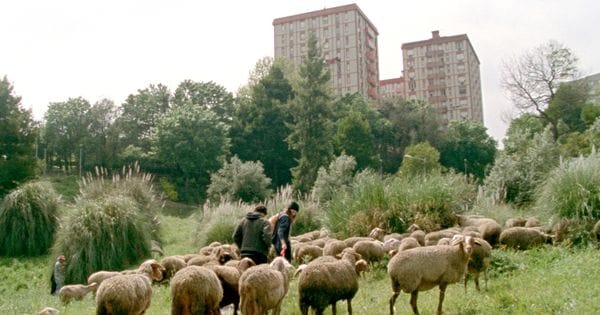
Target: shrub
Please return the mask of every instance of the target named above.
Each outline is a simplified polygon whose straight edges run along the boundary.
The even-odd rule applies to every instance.
[[[172,183],[165,177],[161,177],[159,181],[161,187],[168,199],[172,201],[177,201],[177,191],[176,186]]]
[[[63,254],[67,259],[67,267],[65,277],[65,283],[84,283],[90,274],[99,270],[121,270],[150,256],[150,247],[152,223],[148,221],[133,198],[120,195],[111,196],[107,195],[94,199],[79,199],[72,210],[66,218],[62,228],[58,233],[57,240],[53,249],[55,255]]]
[[[58,208],[60,199],[49,182],[30,182],[22,185],[6,195],[0,207],[0,256],[35,256],[47,254],[54,239],[55,232],[58,227]]]
[[[319,168],[317,178],[313,187],[312,192],[313,196],[320,201],[323,202],[330,200],[335,194],[339,194],[342,191],[347,190],[353,179],[353,174],[357,164],[354,157],[342,154],[329,164],[327,169],[323,167]]]
[[[224,199],[218,204],[213,206],[210,202],[205,203],[200,210],[198,217],[199,224],[197,225],[196,240],[197,245],[201,247],[216,241],[223,243],[233,243],[232,235],[236,227],[245,216],[247,212],[252,211],[254,207],[241,202],[233,203]]]
[[[211,184],[209,185],[207,193],[211,201],[217,201],[221,198],[225,198],[231,200],[240,200],[246,202],[254,202],[267,199],[271,192],[268,188],[271,180],[265,176],[263,166],[261,162],[242,162],[236,155],[227,163],[223,167],[215,173],[211,175]]]
[[[543,184],[538,192],[537,197],[536,206],[551,213],[563,218],[583,220],[596,220],[600,219],[600,180],[600,155],[595,153],[585,158],[577,158],[566,161],[549,174],[548,178]]]

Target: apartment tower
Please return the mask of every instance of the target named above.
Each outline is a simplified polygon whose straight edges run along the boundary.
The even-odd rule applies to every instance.
[[[355,3],[301,14],[273,19],[274,35],[274,57],[284,57],[298,66],[306,56],[309,33],[314,32],[318,39],[325,63],[328,65],[331,75],[332,90],[339,95],[358,92],[374,100],[379,99],[379,77],[377,29]]]
[[[402,44],[404,84],[405,88],[403,92],[408,100],[417,99],[424,100],[437,109],[439,122],[442,127],[447,126],[450,121],[461,120],[469,120],[483,124],[482,99],[479,60],[466,34],[451,36],[440,36],[438,31],[433,31],[431,39]]]

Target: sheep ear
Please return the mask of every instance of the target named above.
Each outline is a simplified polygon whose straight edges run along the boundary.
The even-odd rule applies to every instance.
[[[474,244],[476,244],[482,246],[482,241],[481,243],[478,239],[474,238],[473,239]]]
[[[454,235],[450,242],[450,245],[455,246],[453,245],[457,245],[463,242],[464,240],[464,236],[459,234],[455,235]]]

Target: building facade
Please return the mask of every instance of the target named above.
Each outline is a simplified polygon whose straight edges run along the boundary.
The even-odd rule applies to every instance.
[[[404,91],[406,100],[418,99],[426,101],[437,109],[440,126],[447,126],[450,121],[461,120],[466,120],[483,123],[483,111],[480,72],[480,62],[466,34],[451,36],[440,36],[438,31],[432,31],[432,39],[402,44],[403,66],[403,74],[405,87]]]
[[[380,80],[380,90],[379,88],[381,98],[397,98],[406,99],[405,86],[404,77],[400,77],[398,78]]]
[[[273,19],[274,35],[274,58],[285,58],[298,66],[306,56],[309,33],[314,32],[319,41],[321,51],[331,74],[332,90],[339,95],[358,92],[374,101],[379,99],[378,31],[356,4],[352,4],[300,14]]]

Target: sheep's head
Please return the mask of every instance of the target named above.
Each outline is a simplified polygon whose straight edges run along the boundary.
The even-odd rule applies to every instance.
[[[242,273],[249,268],[256,265],[256,263],[251,259],[247,257],[243,258],[238,262],[237,269]]]
[[[159,262],[153,259],[151,259],[142,263],[138,269],[139,274],[140,273],[145,274],[152,280],[157,281],[161,281],[163,278],[163,272],[165,269]]]
[[[460,234],[456,234],[451,240],[449,244],[453,246],[457,245],[461,246],[464,252],[469,256],[471,255],[473,250],[473,246],[476,242],[473,237],[469,236],[465,236]]]
[[[357,253],[353,248],[349,247],[343,250],[340,254],[336,255],[336,258],[340,259],[344,259],[351,262],[353,265],[357,261],[363,258],[362,257],[359,253]]]
[[[382,229],[378,227],[375,227],[369,234],[368,236],[377,240],[383,240],[384,234],[385,236],[385,231]]]

